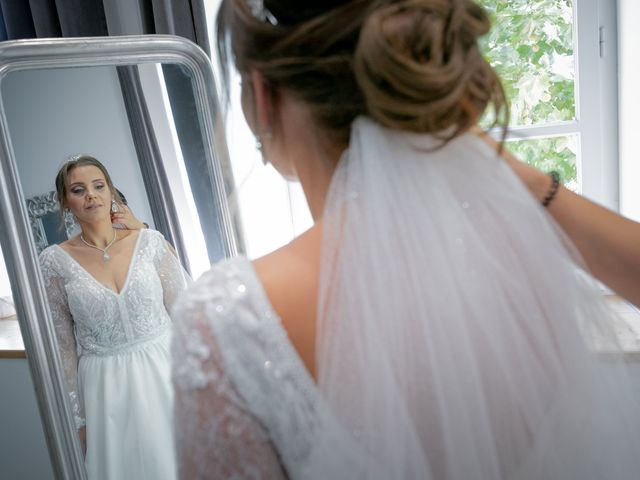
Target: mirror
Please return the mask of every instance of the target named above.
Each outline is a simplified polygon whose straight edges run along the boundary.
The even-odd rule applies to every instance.
[[[66,478],[175,478],[171,429],[171,401],[168,309],[186,280],[182,272],[195,279],[212,263],[237,252],[239,244],[227,204],[231,175],[213,72],[206,54],[189,41],[169,35],[4,42],[0,50],[0,239],[13,289],[15,303],[56,475]],[[80,164],[69,171],[63,203],[59,203],[54,179],[66,160],[83,161],[92,157],[99,160],[108,174],[95,164]],[[83,238],[91,233],[88,225],[105,225],[113,235],[111,243],[100,246]],[[111,227],[110,213],[128,209],[139,223],[126,220]],[[144,222],[149,228],[126,228]]]

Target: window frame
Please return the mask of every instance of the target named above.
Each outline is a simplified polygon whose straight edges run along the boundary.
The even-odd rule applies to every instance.
[[[544,123],[510,127],[506,140],[528,140],[578,134],[577,175],[581,194],[615,211],[620,210],[620,189],[618,157],[618,132],[617,35],[616,2],[609,0],[573,0],[573,43],[575,71],[575,119],[570,121]],[[502,133],[495,130],[494,134]]]

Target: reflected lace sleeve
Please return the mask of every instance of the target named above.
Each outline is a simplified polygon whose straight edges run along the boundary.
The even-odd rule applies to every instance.
[[[164,303],[167,312],[171,312],[177,298],[191,281],[189,276],[182,266],[173,249],[164,238],[161,234],[158,234],[157,257],[157,270],[162,284]]]
[[[217,320],[211,299],[194,300],[195,294],[191,291],[181,298],[174,309],[173,366],[173,377],[175,393],[175,429],[180,478],[187,479],[222,478],[267,479],[285,478],[279,459],[264,428],[253,415],[225,372],[220,353],[208,324]]]
[[[44,251],[40,257],[40,262],[47,296],[63,368],[76,428],[79,429],[85,425],[85,419],[84,410],[77,386],[77,372],[78,358],[73,320],[68,305],[64,284],[64,280],[58,273],[54,265],[54,260],[50,251]]]

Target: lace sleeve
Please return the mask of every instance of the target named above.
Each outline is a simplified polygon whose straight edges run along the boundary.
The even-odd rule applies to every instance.
[[[71,406],[77,430],[85,425],[85,419],[84,410],[77,386],[77,372],[78,358],[73,319],[69,310],[63,277],[59,275],[55,267],[51,251],[45,250],[40,257],[40,263],[48,301],[58,345]]]
[[[156,232],[158,238],[156,262],[157,271],[161,281],[163,293],[164,304],[167,312],[171,312],[174,304],[177,298],[191,281],[189,276],[182,266],[173,249],[160,233]]]
[[[243,399],[226,374],[219,349],[207,323],[216,321],[216,312],[204,297],[202,301],[195,299],[197,294],[193,289],[180,299],[174,310],[173,375],[175,394],[175,428],[180,478],[187,479],[220,478],[271,479],[286,478],[277,455],[264,428],[252,414]]]

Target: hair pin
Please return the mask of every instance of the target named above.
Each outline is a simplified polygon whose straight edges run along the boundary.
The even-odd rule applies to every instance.
[[[274,16],[264,5],[264,0],[247,0],[247,3],[254,17],[259,20],[270,23],[271,25],[276,26],[278,23],[277,19]]]

